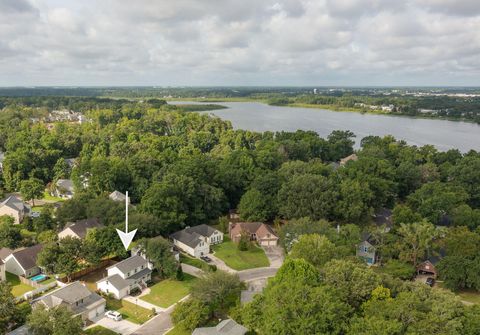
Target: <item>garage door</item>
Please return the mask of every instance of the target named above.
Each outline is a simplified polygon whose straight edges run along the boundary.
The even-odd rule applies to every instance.
[[[88,317],[91,320],[103,315],[105,310],[105,307],[106,306],[102,305],[93,310],[89,312]]]

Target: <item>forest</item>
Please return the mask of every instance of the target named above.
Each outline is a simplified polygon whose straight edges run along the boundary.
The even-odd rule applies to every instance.
[[[11,191],[26,194],[31,190],[48,188],[60,179],[73,179],[76,195],[57,209],[45,207],[41,216],[15,226],[5,217],[0,224],[0,247],[14,248],[51,241],[56,231],[69,221],[98,216],[107,227],[78,247],[89,262],[96,263],[101,256],[125,253],[115,231],[123,222],[122,205],[107,199],[112,190],[129,191],[134,208],[131,217],[131,227],[139,229],[139,237],[166,236],[179,229],[204,223],[215,224],[232,209],[237,209],[243,220],[269,222],[276,227],[289,258],[262,294],[245,306],[238,306],[217,296],[209,306],[216,313],[227,313],[253,331],[265,334],[480,334],[480,307],[464,305],[453,292],[480,290],[480,153],[451,150],[442,153],[431,146],[415,147],[391,137],[366,136],[355,153],[358,158],[340,166],[338,161],[354,153],[354,133],[347,131],[333,131],[326,139],[311,131],[260,133],[233,129],[230,123],[213,116],[195,113],[157,98],[139,100],[81,97],[0,97],[0,151],[5,154],[0,183],[0,198]],[[433,256],[442,257],[437,267],[445,289],[432,289],[412,282],[417,264]],[[356,247],[365,231],[373,236],[380,255],[378,268],[369,268],[355,256]],[[43,118],[54,109],[70,109],[84,114],[88,122],[58,122],[49,125]],[[389,231],[372,224],[372,215],[385,208],[392,210],[393,228]],[[68,272],[81,255],[56,249],[49,253],[65,260],[57,271]],[[200,297],[183,305],[190,315],[205,311]],[[191,321],[199,325],[210,310]],[[71,158],[76,159],[73,168],[64,162]]]

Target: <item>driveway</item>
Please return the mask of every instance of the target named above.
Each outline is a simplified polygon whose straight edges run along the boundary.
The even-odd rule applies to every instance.
[[[281,267],[283,263],[284,258],[283,249],[279,246],[263,246],[264,251],[270,263],[270,267],[277,268]]]
[[[209,264],[213,264],[216,265],[217,269],[231,273],[236,273],[237,271],[227,266],[225,262],[217,257],[212,253],[211,253],[207,256],[213,261]]]
[[[141,326],[139,325],[126,320],[116,321],[106,317],[102,317],[102,318],[95,322],[95,325],[99,325],[111,330],[115,332],[123,335],[127,335],[131,334],[135,331]]]
[[[168,332],[173,326],[171,319],[170,314],[173,309],[172,310],[165,312],[160,313],[152,319],[147,322],[135,331],[132,335],[162,335]]]

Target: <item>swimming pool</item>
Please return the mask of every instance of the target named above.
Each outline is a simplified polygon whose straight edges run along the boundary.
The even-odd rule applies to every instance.
[[[47,279],[47,276],[43,274],[40,274],[30,278],[31,281],[39,282],[43,281]]]

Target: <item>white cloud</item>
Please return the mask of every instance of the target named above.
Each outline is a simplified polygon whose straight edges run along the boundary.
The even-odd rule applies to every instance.
[[[84,1],[62,0],[1,0],[0,8],[0,86],[25,85],[260,85],[264,84],[289,85],[333,84],[337,85],[400,84],[410,85],[449,84],[480,85],[480,2],[476,0],[411,0],[401,1],[379,0],[178,0],[141,0],[133,2],[125,0]]]

